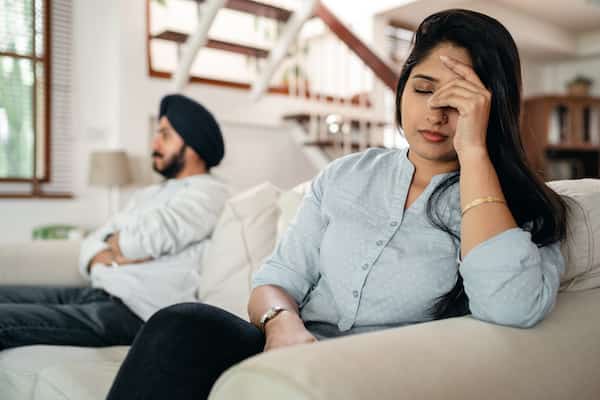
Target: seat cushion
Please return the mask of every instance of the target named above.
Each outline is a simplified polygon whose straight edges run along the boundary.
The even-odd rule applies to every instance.
[[[69,346],[59,346],[35,345],[5,350],[0,353],[0,399],[5,400],[17,399],[22,400],[35,399],[37,379],[47,370],[68,365],[78,365],[82,363],[100,363],[104,362],[115,363],[118,367],[124,358],[128,350],[128,346],[119,346],[99,348],[89,348]],[[99,384],[102,384],[100,377],[95,377]],[[105,398],[99,395],[98,399]]]
[[[294,346],[261,353],[238,364],[224,373],[213,388],[208,400],[244,399],[249,400],[278,399],[311,400],[333,399],[356,400],[368,399],[387,400],[472,400],[491,399],[498,400],[527,399],[562,400],[598,400],[600,391],[600,315],[597,311],[600,303],[600,289],[585,291],[560,293],[555,308],[547,318],[533,329],[523,329],[501,326],[466,317],[445,319],[322,341],[317,343]]]
[[[66,362],[61,365],[57,365],[44,369],[38,376],[38,380],[35,387],[34,400],[104,400],[120,367],[121,361],[114,361],[88,361]]]

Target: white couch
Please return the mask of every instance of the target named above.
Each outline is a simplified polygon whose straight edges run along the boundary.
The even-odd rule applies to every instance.
[[[465,317],[433,322],[278,350],[256,356],[231,368],[222,375],[211,393],[211,400],[238,399],[431,399],[600,399],[600,180],[557,181],[551,185],[568,199],[573,211],[569,218],[569,239],[563,245],[563,253],[567,259],[567,268],[556,308],[545,320],[533,329],[523,330],[497,326]],[[277,236],[292,217],[301,199],[301,190],[283,192],[269,184],[263,184],[237,196],[229,201],[215,231],[205,259],[200,300],[225,308],[244,317],[251,275],[273,248]],[[104,398],[128,347],[89,348],[46,346],[30,346],[0,352],[0,399],[71,399],[83,400]],[[35,242],[26,244],[0,247],[0,283],[66,284],[77,285],[85,284],[76,272],[78,242]]]

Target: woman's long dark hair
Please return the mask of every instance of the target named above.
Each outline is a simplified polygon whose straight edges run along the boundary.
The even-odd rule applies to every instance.
[[[492,94],[492,100],[487,133],[487,148],[492,163],[496,171],[509,208],[519,227],[526,229],[531,232],[533,241],[539,248],[565,238],[566,230],[566,205],[559,195],[552,191],[528,165],[520,134],[521,94],[522,87],[520,58],[514,40],[504,26],[495,19],[483,14],[467,10],[453,9],[440,12],[427,17],[419,26],[413,39],[413,46],[401,72],[396,93],[396,118],[398,125],[402,127],[401,97],[412,69],[426,58],[434,48],[443,43],[449,43],[466,49],[470,55],[474,69],[482,82]],[[469,314],[468,299],[464,291],[462,279],[459,273],[457,281],[452,291],[437,299],[430,311],[434,319],[439,319]],[[459,232],[454,232],[443,220],[438,205],[444,193],[460,180],[459,174],[451,174],[435,188],[427,204],[427,215],[432,224],[452,236],[456,243],[460,241]]]

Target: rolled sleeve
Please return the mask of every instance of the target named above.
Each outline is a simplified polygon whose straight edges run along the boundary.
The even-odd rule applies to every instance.
[[[525,328],[532,327],[542,320],[551,310],[555,303],[561,275],[564,271],[564,259],[561,254],[559,242],[539,248],[532,242],[530,233],[520,228],[513,228],[492,237],[471,250],[460,264],[460,271],[463,278],[465,291],[469,299],[469,306],[474,318],[503,325]]]
[[[225,187],[214,190],[208,190],[203,186],[186,188],[177,193],[169,203],[162,207],[150,210],[120,226],[119,241],[120,250],[124,257],[131,259],[139,259],[147,257],[157,258],[164,255],[175,254],[192,244],[201,241],[210,235],[215,226],[229,193]]]
[[[91,237],[86,239],[82,242],[80,250],[79,263],[79,269],[80,273],[86,280],[90,280],[90,276],[88,268],[92,259],[100,252],[109,248],[107,243],[95,237]]]
[[[323,172],[313,180],[309,191],[305,196],[297,213],[271,255],[253,276],[252,288],[265,285],[274,285],[282,288],[300,304],[313,285],[318,281],[319,273],[319,249],[326,224],[321,213],[321,200],[325,178]]]

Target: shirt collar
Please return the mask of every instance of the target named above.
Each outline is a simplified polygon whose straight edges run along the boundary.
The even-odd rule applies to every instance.
[[[408,147],[401,149],[401,154],[400,152],[402,162],[406,168],[410,173],[411,181],[415,171],[415,167],[408,157],[409,149]],[[437,174],[432,177],[430,182],[428,186],[435,186],[441,181],[445,178],[451,175],[456,173],[457,171],[448,172]]]

